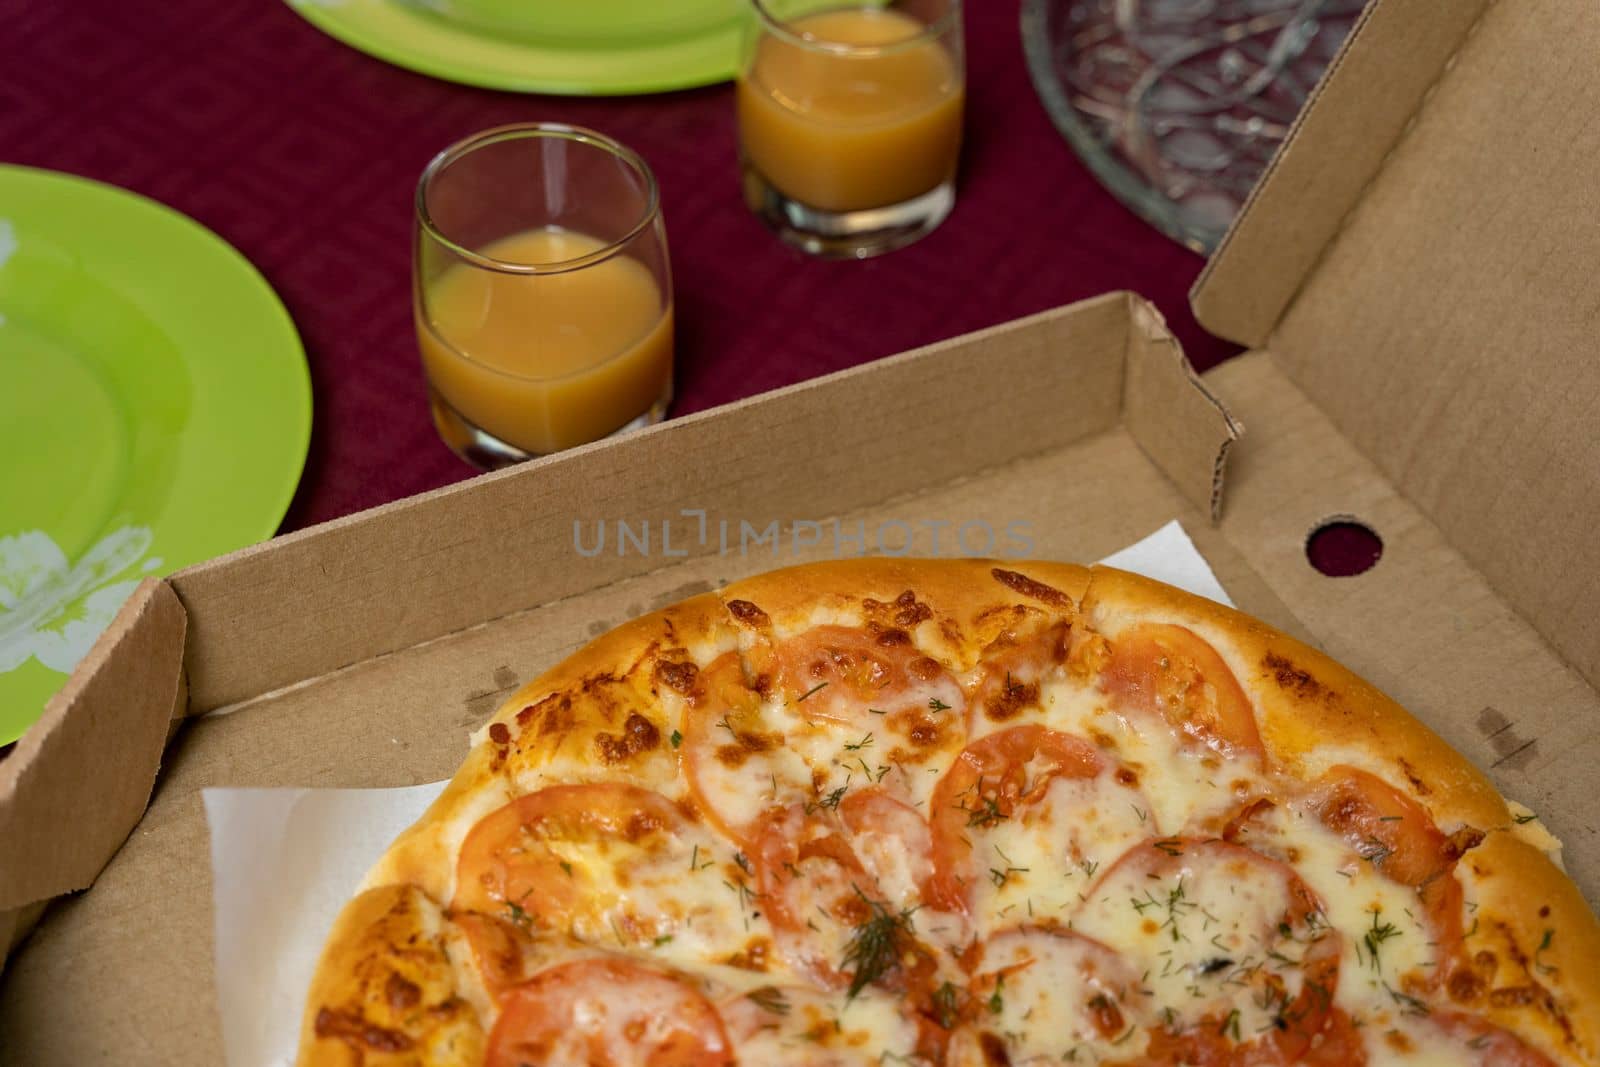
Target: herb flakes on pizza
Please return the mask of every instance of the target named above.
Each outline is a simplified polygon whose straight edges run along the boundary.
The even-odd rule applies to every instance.
[[[1555,840],[1432,732],[1337,663],[1240,613],[1124,572],[1059,564],[871,559],[797,567],[737,583],[618,627],[523,689],[480,732],[463,768],[424,817],[397,840],[338,919],[308,994],[301,1064],[625,1065],[1110,1064],[1123,1065],[1600,1064],[1600,926],[1557,864]]]

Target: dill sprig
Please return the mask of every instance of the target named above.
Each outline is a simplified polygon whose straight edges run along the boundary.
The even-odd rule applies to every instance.
[[[755,989],[746,994],[746,998],[765,1010],[778,1015],[785,1015],[789,1013],[791,1006],[782,990],[772,986],[766,986]]]
[[[952,1030],[960,1018],[961,1008],[960,999],[963,993],[947,979],[933,993],[933,1002],[936,1014],[936,1020],[942,1029]]]
[[[846,946],[841,968],[852,974],[847,999],[854,999],[863,989],[900,965],[902,955],[912,934],[912,908],[893,912],[885,902],[870,898],[857,887],[856,892],[869,907],[869,917],[854,929]]]
[[[1380,922],[1381,908],[1375,907],[1369,911],[1373,918],[1371,928],[1364,933],[1363,940],[1373,970],[1381,970],[1380,957],[1380,946],[1390,939],[1401,935],[1400,929],[1392,922]]]

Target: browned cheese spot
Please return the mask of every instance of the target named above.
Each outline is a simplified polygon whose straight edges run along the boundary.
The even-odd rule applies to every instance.
[[[1446,841],[1447,852],[1452,860],[1458,859],[1468,851],[1478,846],[1485,838],[1484,832],[1469,826],[1460,828],[1449,835]]]
[[[1316,698],[1325,692],[1323,685],[1307,671],[1277,653],[1268,651],[1262,663],[1280,688],[1295,695],[1299,699],[1307,701]]]
[[[753,754],[769,751],[777,747],[783,739],[781,734],[755,732],[735,732],[734,737],[736,743],[720,746],[715,754],[719,762],[730,768],[738,768]]]
[[[1407,1035],[1390,1027],[1384,1034],[1384,1039],[1389,1046],[1400,1053],[1407,1053],[1413,1050],[1414,1044]]]
[[[894,602],[893,620],[897,626],[910,628],[932,617],[932,611],[926,604],[918,602],[914,592],[908,589],[898,596]]]
[[[1124,1018],[1117,1004],[1103,993],[1096,993],[1087,1004],[1094,1025],[1101,1035],[1111,1039],[1121,1033],[1124,1027]]]
[[[1039,696],[1039,686],[1035,683],[1023,683],[1009,681],[1002,686],[1000,694],[986,702],[984,710],[987,716],[993,721],[1005,721],[1015,717],[1025,708],[1037,704]]]
[[[698,676],[698,668],[692,662],[682,662],[662,661],[657,663],[656,674],[661,683],[679,694],[687,696],[693,692]]]
[[[873,637],[876,644],[885,647],[903,646],[912,644],[912,638],[905,629],[885,627],[876,622],[868,622],[866,629]]]
[[[1089,728],[1088,734],[1089,739],[1101,750],[1112,752],[1118,751],[1117,740],[1107,733],[1096,728]]]
[[[912,716],[906,732],[907,738],[913,746],[923,748],[937,744],[940,739],[940,724],[938,720],[927,714],[919,711]]]
[[[336,1011],[325,1007],[319,1010],[314,1025],[314,1030],[318,1038],[341,1040],[359,1053],[367,1051],[395,1053],[411,1050],[413,1044],[412,1039],[403,1033],[371,1024],[356,1013]]]
[[[603,761],[609,764],[625,761],[640,753],[652,750],[659,744],[660,733],[655,725],[637,712],[632,712],[624,723],[622,735],[602,733],[596,736],[596,747]]]
[[[1004,1040],[999,1036],[989,1031],[984,1031],[979,1034],[978,1039],[981,1051],[986,1067],[1010,1067],[1011,1061]]]
[[[1405,757],[1399,756],[1398,762],[1407,779],[1420,796],[1431,796],[1432,790],[1420,777],[1411,763]]]
[[[1541,998],[1542,990],[1531,985],[1498,988],[1491,991],[1489,997],[1491,1006],[1498,1008],[1519,1007],[1537,1003]]]
[[[544,737],[559,733],[564,733],[572,729],[575,723],[572,707],[572,699],[570,694],[563,692],[550,694],[529,708],[525,708],[518,716],[519,725],[526,725],[534,718],[538,719],[537,735]]]
[[[739,622],[751,628],[763,629],[771,625],[768,615],[760,608],[747,600],[735,599],[727,602],[727,609]]]
[[[995,568],[990,571],[994,578],[1017,594],[1036,600],[1054,607],[1071,609],[1073,605],[1071,599],[1064,592],[1017,572]]]
[[[724,962],[728,965],[739,969],[760,972],[766,972],[769,968],[769,956],[772,948],[770,940],[763,938],[754,938],[744,949],[727,957]]]
[[[1458,1003],[1470,1003],[1482,996],[1486,986],[1485,980],[1476,973],[1465,968],[1457,968],[1451,972],[1446,982],[1447,991],[1452,999]]]
[[[631,843],[635,843],[663,828],[663,822],[658,816],[641,809],[630,816],[624,828],[624,838]]]
[[[393,1012],[400,1013],[415,1007],[421,1000],[421,989],[397,972],[391,972],[385,986],[385,998]]]

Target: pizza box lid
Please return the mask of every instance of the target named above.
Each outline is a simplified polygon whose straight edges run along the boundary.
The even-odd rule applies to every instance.
[[[1600,95],[1600,8],[1583,0],[1506,3],[1493,0],[1385,0],[1371,5],[1191,295],[1198,319],[1213,332],[1264,352],[1592,685],[1600,679],[1600,557],[1600,385],[1595,278],[1600,272],[1600,125],[1593,112]],[[1579,744],[1568,758],[1594,760],[1594,749]]]
[[[44,1064],[114,1054],[124,1062],[218,1059],[210,970],[210,876],[198,788],[211,785],[404,785],[448,776],[464,754],[466,734],[523,680],[622,619],[749,572],[833,553],[798,543],[801,527],[916,520],[1027,519],[1035,556],[1093,559],[1178,516],[1242,608],[1321,646],[1398,698],[1567,839],[1569,865],[1591,902],[1600,899],[1600,830],[1587,817],[1600,745],[1593,628],[1578,607],[1593,583],[1594,437],[1583,399],[1596,371],[1577,358],[1588,222],[1578,167],[1600,133],[1582,112],[1600,20],[1575,0],[1509,4],[1378,0],[1194,295],[1203,323],[1257,349],[1196,380],[1153,309],[1134,296],[1110,295],[306,530],[143,585],[0,771],[0,947],[23,935],[47,898],[95,885],[53,911],[0,974],[0,1044]],[[1332,580],[1306,564],[1305,535],[1325,518],[1355,514],[1384,537],[1384,558],[1366,575]],[[622,520],[655,532],[654,552],[576,554],[578,525]],[[792,539],[764,555],[718,552],[718,523],[763,532],[776,521]],[[1526,70],[1561,73],[1515,99],[1497,90]]]

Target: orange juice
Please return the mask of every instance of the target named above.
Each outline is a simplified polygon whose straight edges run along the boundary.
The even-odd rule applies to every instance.
[[[960,145],[964,90],[962,73],[947,47],[936,38],[906,45],[927,29],[921,21],[892,10],[865,8],[820,11],[785,24],[793,34],[818,41],[858,46],[881,46],[881,50],[834,52],[805,46],[769,32],[762,36],[736,86],[741,147],[748,163],[779,192],[809,207],[838,213],[895,205],[925,194],[953,177]]]
[[[673,311],[650,270],[638,260],[620,253],[593,265],[561,273],[534,275],[506,273],[464,263],[453,264],[430,282],[418,321],[419,344],[430,382],[442,398],[464,418],[501,440],[530,453],[544,454],[602,438],[638,417],[667,395],[671,376],[673,344]],[[500,239],[479,250],[487,257],[511,263],[554,263],[581,257],[605,247],[592,236],[553,228],[535,228]]]

